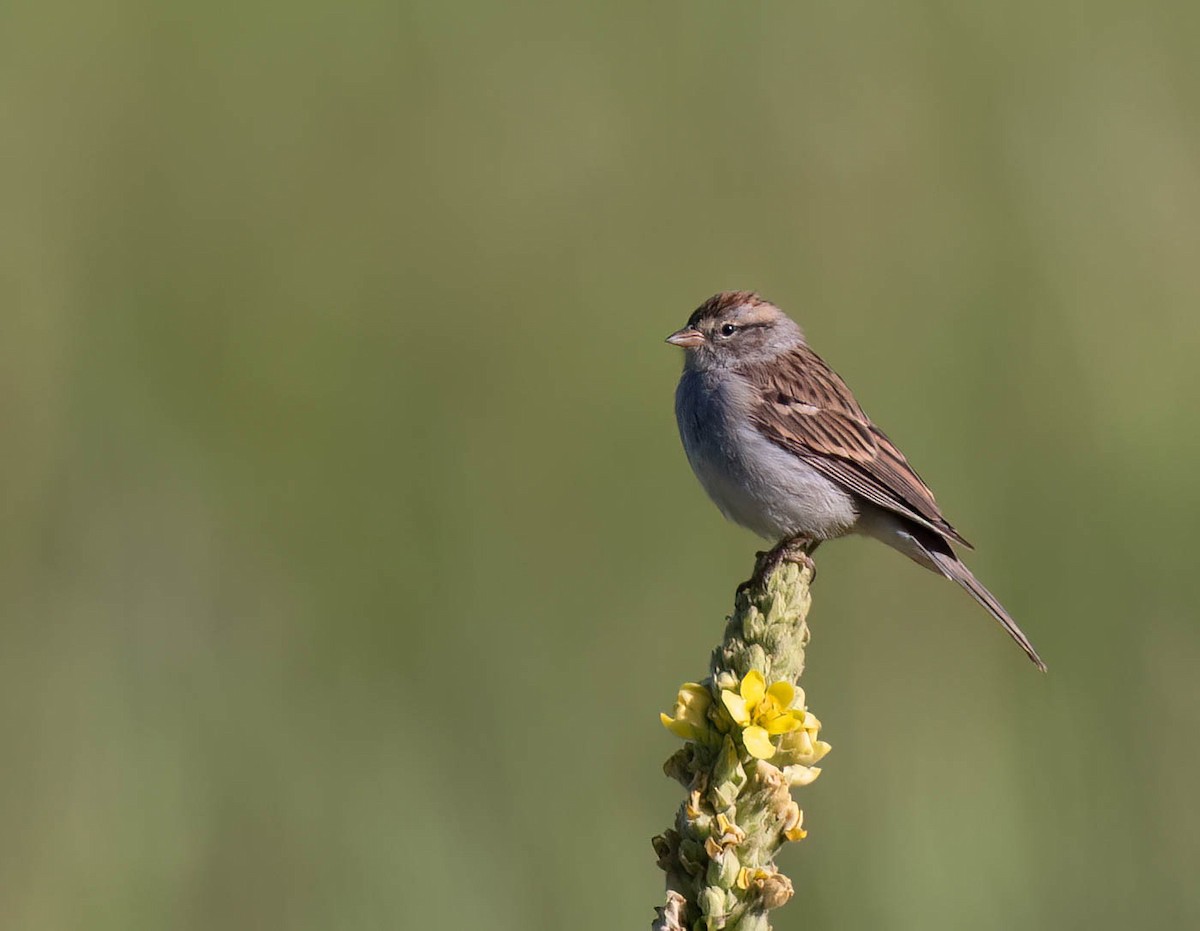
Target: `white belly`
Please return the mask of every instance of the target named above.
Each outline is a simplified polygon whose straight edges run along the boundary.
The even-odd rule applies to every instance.
[[[820,541],[851,532],[858,516],[853,497],[798,458],[764,438],[748,419],[748,390],[728,374],[718,381],[694,372],[685,372],[676,395],[676,408],[681,436],[690,464],[708,494],[726,517],[771,541],[799,535]]]

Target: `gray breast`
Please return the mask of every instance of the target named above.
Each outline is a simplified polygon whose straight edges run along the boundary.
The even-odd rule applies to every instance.
[[[798,534],[821,540],[849,533],[858,517],[853,497],[798,458],[767,440],[750,421],[752,390],[741,377],[729,371],[703,372],[685,370],[676,392],[676,414],[683,444],[691,466],[709,496],[727,518],[774,542]]]

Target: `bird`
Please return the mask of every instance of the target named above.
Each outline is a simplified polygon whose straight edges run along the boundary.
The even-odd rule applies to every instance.
[[[752,291],[723,291],[706,300],[666,342],[684,348],[684,365],[674,401],[678,427],[687,458],[703,489],[728,519],[775,543],[758,569],[788,558],[812,566],[811,553],[823,542],[855,533],[879,540],[929,570],[955,582],[980,603],[1043,672],[1047,667],[1010,614],[960,559],[954,547],[974,548],[945,518],[932,493],[895,444],[870,419],[844,381],[809,346],[802,328],[779,308]]]

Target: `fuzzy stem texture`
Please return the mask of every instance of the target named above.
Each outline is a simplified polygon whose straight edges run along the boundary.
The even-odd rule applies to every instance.
[[[785,842],[803,839],[802,814],[789,790],[810,783],[821,771],[814,765],[830,748],[816,737],[821,723],[805,707],[804,693],[795,686],[804,668],[809,632],[806,619],[810,604],[811,567],[785,562],[768,569],[761,561],[751,583],[738,590],[722,643],[713,651],[708,678],[681,687],[673,716],[663,715],[663,723],[686,742],[664,765],[665,773],[681,782],[688,792],[671,828],[652,839],[659,866],[666,872],[666,900],[652,925],[653,931],[769,931],[768,913],[793,897],[793,883],[777,869],[773,858]]]

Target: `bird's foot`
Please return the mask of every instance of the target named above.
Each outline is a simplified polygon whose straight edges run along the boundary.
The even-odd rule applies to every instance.
[[[821,542],[802,537],[787,538],[768,551],[757,553],[755,570],[751,578],[740,584],[737,590],[738,594],[761,584],[784,562],[792,562],[807,568],[811,572],[813,582],[816,577],[816,567],[811,554]]]

